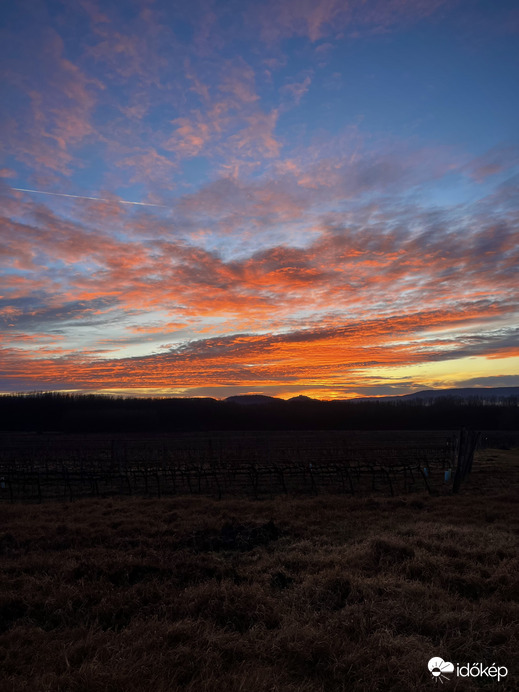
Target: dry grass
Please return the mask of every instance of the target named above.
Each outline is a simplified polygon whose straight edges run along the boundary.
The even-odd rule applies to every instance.
[[[244,691],[331,692],[343,690],[412,692],[436,688],[425,666],[435,654],[451,661],[507,665],[509,677],[492,684],[452,677],[445,685],[445,690],[517,689],[516,663],[519,626],[517,479],[518,451],[488,451],[478,459],[470,484],[459,496],[408,495],[402,498],[325,496],[303,499],[281,497],[270,501],[216,500],[201,498],[84,500],[69,504],[9,505],[1,506],[0,555],[0,665],[3,689],[13,692],[29,691],[96,692]]]

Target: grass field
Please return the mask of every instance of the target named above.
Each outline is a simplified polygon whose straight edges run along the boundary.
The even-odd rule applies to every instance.
[[[331,495],[302,498],[284,496],[268,500],[214,499],[203,497],[82,499],[71,503],[5,504],[0,507],[0,688],[9,692],[40,691],[84,692],[249,691],[333,692],[341,690],[412,692],[439,688],[426,667],[434,655],[455,663],[506,666],[510,672],[502,679],[449,677],[442,690],[518,690],[519,586],[518,528],[519,449],[479,451],[471,477],[458,496],[414,493],[400,497]]]

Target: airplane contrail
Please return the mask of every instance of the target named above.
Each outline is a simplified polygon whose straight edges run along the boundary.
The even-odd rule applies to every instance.
[[[59,193],[29,189],[17,188],[11,187],[12,190],[46,195],[57,196],[78,199],[83,199],[107,202],[108,203],[115,201],[120,204],[136,205],[163,208],[168,208],[164,205],[150,203],[120,200],[111,200],[103,198],[88,196],[75,195],[63,193]]]

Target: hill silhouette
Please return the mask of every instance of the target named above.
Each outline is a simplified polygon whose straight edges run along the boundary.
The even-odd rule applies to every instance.
[[[449,398],[469,400],[478,400],[490,403],[499,403],[507,400],[511,398],[519,399],[519,387],[500,387],[496,388],[461,388],[433,389],[421,390],[407,395],[386,396],[378,398],[379,401],[395,401],[420,400],[422,401],[435,400],[442,398]],[[363,398],[362,401],[368,401],[374,399],[368,398]]]
[[[519,396],[515,395],[519,388],[505,388],[507,396],[497,395],[503,390],[458,390],[464,393],[458,396],[426,390],[426,398],[418,394],[388,400],[366,399],[323,401],[297,396],[287,401],[260,395],[231,397],[222,401],[210,398],[166,398],[158,399],[126,398],[98,395],[43,393],[8,395],[0,397],[0,430],[42,432],[54,431],[73,432],[167,433],[182,431],[211,430],[327,430],[456,429],[463,427],[491,430],[519,430]]]

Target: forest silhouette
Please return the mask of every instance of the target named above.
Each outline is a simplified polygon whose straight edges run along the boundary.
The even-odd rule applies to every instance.
[[[126,398],[103,395],[37,392],[0,396],[0,431],[107,433],[165,433],[182,431],[253,430],[410,430],[458,429],[462,427],[485,430],[518,430],[518,402],[516,397],[493,402],[484,402],[476,398],[442,397],[429,401],[397,399],[388,401],[366,400],[323,401],[301,398],[289,400],[261,397],[255,402],[240,403],[239,399],[219,400],[208,398]]]

